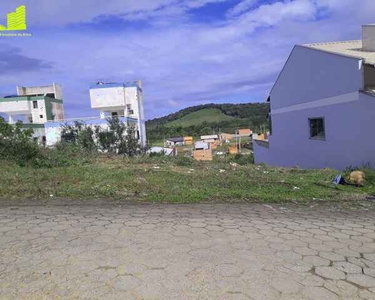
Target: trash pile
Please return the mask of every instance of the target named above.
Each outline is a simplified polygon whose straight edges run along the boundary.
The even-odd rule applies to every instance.
[[[355,171],[351,172],[347,178],[346,180],[342,175],[338,174],[335,178],[332,183],[336,185],[347,185],[359,187],[363,187],[365,184],[365,179],[366,177],[364,172],[362,171]]]

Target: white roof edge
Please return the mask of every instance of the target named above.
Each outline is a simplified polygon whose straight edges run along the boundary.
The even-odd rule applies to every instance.
[[[332,51],[325,49],[314,47],[314,45],[320,45],[318,44],[305,44],[301,45],[296,45],[298,46],[309,49],[319,51],[326,53],[343,57],[360,60],[365,60],[365,58],[364,57],[352,55],[340,53],[332,50]],[[328,44],[330,43],[321,43],[321,45]]]
[[[355,43],[362,42],[362,40],[343,40],[339,41],[323,42],[312,43],[302,44],[302,46],[308,46],[321,45],[338,44],[351,43]],[[375,27],[375,24],[374,25]]]

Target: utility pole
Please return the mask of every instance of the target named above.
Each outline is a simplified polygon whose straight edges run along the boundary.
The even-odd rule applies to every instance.
[[[242,140],[241,135],[239,135],[239,153],[241,153],[241,144]]]

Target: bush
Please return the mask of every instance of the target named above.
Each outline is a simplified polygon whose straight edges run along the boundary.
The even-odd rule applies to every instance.
[[[153,158],[156,157],[164,157],[166,156],[164,151],[160,152],[151,152],[149,155],[149,157]]]
[[[244,154],[236,154],[233,159],[232,161],[233,161],[240,165],[254,164],[254,159],[252,154],[242,155]]]
[[[38,145],[32,141],[33,129],[22,129],[22,122],[18,122],[14,125],[9,124],[3,119],[5,118],[0,117],[0,159],[10,160],[15,162],[21,166],[25,166],[30,160],[35,159],[40,156],[40,149]]]
[[[74,126],[68,125],[69,124],[64,125],[62,131],[61,135],[61,139],[63,143],[75,145],[85,150],[92,151],[96,151],[98,147],[97,146],[94,139],[94,132],[91,127],[85,125],[84,123],[76,121]]]
[[[61,137],[63,142],[75,145],[87,151],[97,151],[98,149],[106,153],[111,153],[128,156],[134,156],[139,154],[142,152],[136,134],[136,128],[132,125],[124,123],[116,117],[114,118],[107,119],[108,124],[108,128],[104,130],[104,129],[96,125],[95,130],[81,122],[75,122],[74,127],[67,124],[63,128]]]
[[[78,166],[86,164],[90,162],[97,157],[96,156],[95,152],[87,151],[83,150],[79,147],[77,145],[65,143],[64,142],[59,144],[53,149],[42,149],[40,155],[34,158],[30,161],[30,165],[35,168],[53,168],[57,167]]]
[[[192,166],[194,164],[194,160],[192,158],[188,157],[184,157],[176,156],[177,157],[173,157],[173,162],[178,166]]]
[[[80,165],[88,162],[97,156],[98,150],[109,153],[127,156],[134,156],[143,153],[138,141],[136,134],[136,130],[134,126],[125,124],[117,118],[108,119],[108,129],[104,130],[99,127],[95,127],[95,131],[90,127],[81,122],[77,122],[72,126],[67,124],[63,127],[61,136],[62,142],[51,149],[41,147],[32,141],[33,130],[29,129],[24,129],[21,121],[13,125],[9,124],[0,116],[0,159],[13,161],[21,166],[29,165],[36,168],[44,168],[63,167],[73,165]]]

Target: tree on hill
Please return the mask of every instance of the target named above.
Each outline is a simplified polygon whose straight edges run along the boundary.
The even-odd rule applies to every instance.
[[[164,139],[164,138],[174,136],[198,136],[213,132],[217,133],[222,132],[234,133],[239,128],[250,128],[255,131],[264,127],[268,128],[268,123],[269,103],[248,103],[246,104],[208,104],[189,107],[167,116],[150,120],[146,122],[148,140],[152,142]],[[214,108],[219,110],[226,115],[235,117],[231,120],[210,123],[206,122],[190,126],[164,126],[168,123],[182,118],[187,115],[200,110],[209,108]]]

